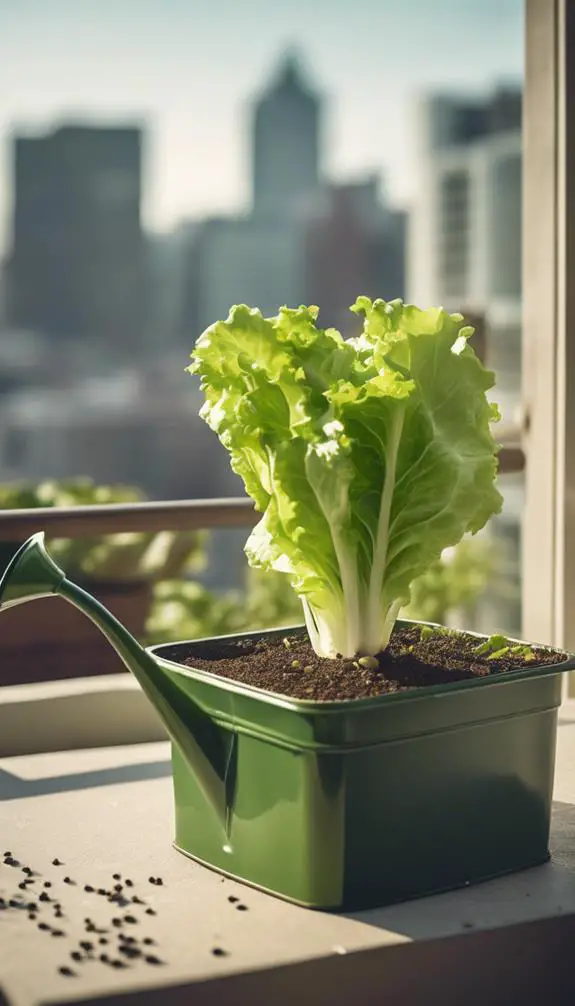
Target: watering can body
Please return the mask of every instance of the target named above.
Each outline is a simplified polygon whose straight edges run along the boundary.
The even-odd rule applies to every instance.
[[[557,720],[562,672],[573,669],[574,661],[368,699],[339,702],[297,700],[231,681],[188,665],[195,654],[204,658],[233,654],[239,639],[243,646],[286,630],[143,648],[101,604],[66,578],[45,550],[42,535],[34,535],[11,561],[0,583],[0,609],[53,593],[80,608],[105,634],[157,710],[172,741],[177,849],[206,865],[269,892],[310,907],[335,910],[367,908],[451,888],[541,863],[547,859]]]

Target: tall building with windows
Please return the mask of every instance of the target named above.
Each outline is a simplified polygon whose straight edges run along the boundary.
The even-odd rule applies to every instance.
[[[472,102],[437,95],[425,99],[419,110],[417,163],[420,167],[419,183],[410,221],[408,261],[408,297],[416,302],[444,304],[447,308],[466,310],[484,316],[487,334],[487,363],[497,371],[501,388],[512,410],[519,394],[521,365],[521,92],[517,89],[497,90],[488,100]]]
[[[253,183],[253,212],[257,215],[281,215],[305,207],[317,194],[320,183],[320,130],[321,108],[320,98],[306,84],[296,58],[290,54],[281,63],[276,77],[255,103],[253,123],[252,171]]]
[[[145,252],[140,215],[141,191],[142,132],[138,127],[100,127],[69,124],[41,136],[16,136],[13,145],[13,185],[14,197],[11,244],[6,271],[6,323],[14,329],[33,330],[56,340],[77,340],[94,339],[116,348],[136,346],[143,318],[143,275]]]

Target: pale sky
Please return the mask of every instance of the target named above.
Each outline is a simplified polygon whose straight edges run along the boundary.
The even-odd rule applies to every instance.
[[[378,169],[384,174],[391,195],[408,202],[414,179],[413,103],[419,93],[437,89],[457,92],[487,89],[495,82],[521,79],[523,58],[523,0],[0,0],[0,250],[4,245],[10,203],[9,140],[11,129],[43,130],[68,117],[101,121],[144,120],[147,124],[145,219],[152,228],[168,229],[180,219],[245,206],[249,193],[249,99],[266,83],[285,47],[299,48],[310,80],[327,98],[324,167],[335,179]]]

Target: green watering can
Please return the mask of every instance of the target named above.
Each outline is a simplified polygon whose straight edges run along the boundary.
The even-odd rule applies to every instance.
[[[172,742],[176,848],[207,866],[264,890],[309,907],[335,910],[368,908],[461,886],[547,861],[557,722],[562,673],[575,667],[573,657],[558,663],[353,701],[323,702],[290,699],[182,664],[195,654],[207,658],[234,654],[240,641],[245,655],[247,642],[286,634],[284,629],[144,649],[104,606],[67,578],[45,549],[43,533],[34,534],[10,561],[0,582],[0,609],[55,594],[75,605],[102,631],[155,707]]]

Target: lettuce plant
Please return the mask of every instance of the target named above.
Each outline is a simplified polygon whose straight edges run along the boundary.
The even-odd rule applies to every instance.
[[[256,309],[235,305],[226,320],[215,323],[198,338],[189,371],[200,376],[205,402],[200,413],[230,453],[231,463],[262,516],[245,545],[250,565],[285,572],[301,599],[310,640],[316,652],[323,657],[373,655],[385,649],[400,608],[409,601],[411,583],[467,532],[476,533],[502,505],[496,486],[497,448],[488,424],[498,416],[485,394],[495,381],[466,343],[473,330],[462,325],[462,317],[437,308],[424,311],[414,306],[360,297],[351,309],[364,319],[360,336],[345,341],[337,331],[317,327],[317,307],[282,308],[276,317],[266,318]]]

